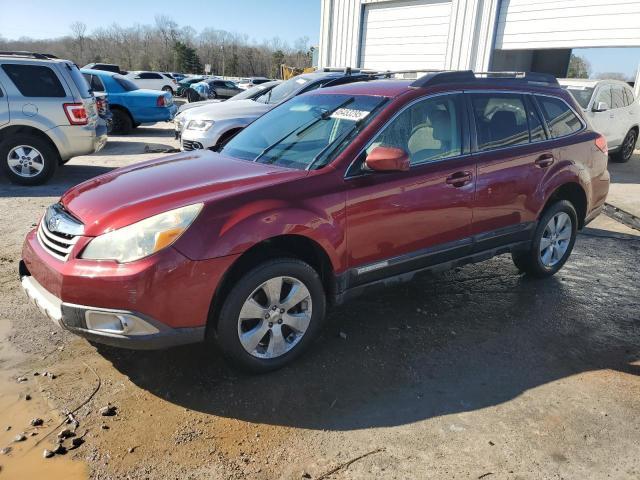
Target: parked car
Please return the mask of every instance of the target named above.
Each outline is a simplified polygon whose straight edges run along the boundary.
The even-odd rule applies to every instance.
[[[19,52],[3,52],[0,56],[0,168],[12,182],[24,185],[36,185],[46,182],[54,173],[59,165],[63,164],[73,157],[92,153],[101,149],[107,141],[107,124],[99,122],[96,101],[78,69],[72,62],[37,53]]]
[[[94,92],[107,92],[110,108],[113,115],[113,133],[128,134],[134,128],[143,123],[151,123],[173,120],[177,109],[169,92],[160,92],[156,90],[141,89],[126,77],[111,72],[81,69],[82,73]]]
[[[209,99],[228,99],[244,91],[244,90],[240,88],[232,81],[215,79],[205,80],[209,88],[207,98],[203,98],[202,95],[195,91],[192,83],[187,91],[186,95],[189,102],[196,102]]]
[[[237,83],[238,87],[245,90],[260,84],[266,83],[271,81],[272,80],[264,77],[249,77],[251,78],[244,79],[241,81]]]
[[[211,99],[193,103],[186,103],[180,106],[174,119],[175,138],[179,140],[184,126],[183,115],[180,115],[184,112],[205,106],[214,103],[219,103],[223,100],[217,99]],[[249,99],[254,99],[267,92],[282,82],[281,79],[269,82],[260,84],[248,89],[243,92],[236,95],[226,101],[235,101]]]
[[[291,362],[308,347],[321,330],[328,306],[374,288],[412,279],[416,272],[454,267],[510,252],[517,267],[533,277],[548,277],[558,272],[569,258],[578,231],[601,211],[609,186],[606,138],[590,129],[571,96],[549,75],[533,74],[512,78],[478,78],[471,72],[439,72],[412,80],[375,80],[319,89],[293,98],[265,114],[229,141],[220,152],[191,152],[121,168],[74,187],[48,208],[38,227],[27,235],[19,271],[23,288],[45,314],[63,327],[91,340],[129,348],[149,348],[201,341],[215,342],[238,365],[254,371],[269,371]]]
[[[119,65],[102,63],[90,63],[81,68],[83,69],[91,69],[109,71],[115,73],[126,74],[127,72],[120,69]]]
[[[93,92],[96,100],[96,108],[100,119],[104,124],[106,128],[108,134],[112,132],[113,126],[113,116],[110,109],[107,94],[104,92]]]
[[[186,75],[181,73],[175,72],[171,72],[171,76],[179,83],[180,82],[186,78]]]
[[[176,95],[180,96],[184,96],[186,91],[193,83],[196,83],[201,81],[205,78],[203,77],[189,77],[185,78],[181,81],[179,81],[178,87],[176,91]]]
[[[561,79],[559,83],[572,93],[587,118],[596,130],[606,137],[611,158],[622,163],[631,160],[638,138],[640,122],[640,108],[632,90],[625,82],[613,80]]]
[[[347,70],[342,71],[325,71],[299,75],[282,83],[264,94],[250,100],[244,100],[227,104],[214,104],[185,113],[181,120],[184,124],[181,137],[181,150],[210,149],[217,149],[255,119],[274,108],[279,104],[295,96],[321,87],[361,80],[370,76]]]
[[[178,82],[174,79],[166,74],[160,72],[140,71],[128,72],[126,77],[141,88],[155,90],[159,90],[171,93],[172,95],[177,92],[178,86]]]

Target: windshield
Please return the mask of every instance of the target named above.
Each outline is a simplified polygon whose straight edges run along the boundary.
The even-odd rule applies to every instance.
[[[581,108],[586,109],[588,106],[594,91],[594,88],[582,86],[566,86],[565,88],[573,95],[576,101],[577,101]]]
[[[259,86],[254,86],[230,98],[229,100],[235,100],[250,99],[269,88],[262,85],[257,85]]]
[[[270,111],[247,127],[226,144],[222,151],[226,155],[245,160],[299,169],[317,169],[329,163],[360,130],[374,118],[381,105],[387,100],[383,97],[324,94],[322,95],[306,95],[295,98]]]
[[[268,104],[278,104],[288,98],[292,97],[310,83],[309,79],[302,77],[294,77],[282,83],[268,92],[256,98],[255,101]]]
[[[139,88],[136,84],[123,76],[118,74],[117,74],[112,77],[125,91],[131,91],[138,90]]]

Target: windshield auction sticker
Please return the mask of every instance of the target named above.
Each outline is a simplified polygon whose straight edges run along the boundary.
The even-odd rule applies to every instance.
[[[365,118],[369,115],[370,111],[356,110],[354,109],[340,108],[330,115],[331,118],[337,119],[341,119],[355,121],[359,121]]]

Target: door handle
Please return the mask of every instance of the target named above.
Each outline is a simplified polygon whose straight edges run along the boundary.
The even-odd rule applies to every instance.
[[[468,184],[472,181],[472,173],[468,171],[460,171],[450,175],[446,179],[446,183],[453,186],[457,188],[464,186]]]
[[[549,153],[548,153],[540,155],[535,161],[535,164],[541,168],[545,168],[549,166],[554,163],[554,158],[553,154]]]

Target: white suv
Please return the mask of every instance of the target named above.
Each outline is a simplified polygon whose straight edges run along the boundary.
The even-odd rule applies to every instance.
[[[608,143],[609,153],[615,161],[626,162],[632,157],[638,137],[640,122],[640,108],[632,90],[627,84],[621,81],[611,80],[562,79],[558,80],[575,98],[596,131],[604,135]]]
[[[145,89],[160,90],[168,92],[173,95],[177,90],[178,84],[176,80],[160,72],[142,71],[133,71],[124,76],[131,80],[139,87]]]

